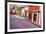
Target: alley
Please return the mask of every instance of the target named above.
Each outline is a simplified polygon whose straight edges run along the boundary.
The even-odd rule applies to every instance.
[[[31,23],[24,18],[15,16],[16,15],[10,15],[10,29],[18,29],[29,28],[37,28],[39,27]]]

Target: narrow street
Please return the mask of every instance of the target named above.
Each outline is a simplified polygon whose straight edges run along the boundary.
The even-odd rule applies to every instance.
[[[21,29],[26,28],[37,28],[39,27],[35,25],[26,20],[25,18],[16,16],[14,15],[10,15],[10,29],[19,29],[23,28]]]

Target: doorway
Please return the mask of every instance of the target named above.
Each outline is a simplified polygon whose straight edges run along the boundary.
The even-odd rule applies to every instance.
[[[37,18],[37,14],[34,14],[33,19],[34,22],[36,22]]]

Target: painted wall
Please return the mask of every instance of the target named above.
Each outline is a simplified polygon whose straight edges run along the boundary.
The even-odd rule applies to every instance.
[[[38,10],[39,11],[40,10],[40,6],[29,6],[29,18],[32,21],[32,11]],[[39,22],[37,21],[37,23],[36,24],[39,25]],[[38,16],[39,17],[39,16]],[[38,19],[39,20],[39,19]]]
[[[40,6],[29,6],[29,13],[30,15],[32,11],[35,10],[39,10],[40,8]]]
[[[27,8],[29,8],[29,18],[31,21],[32,17],[32,11],[41,9],[38,7],[40,6],[31,6],[31,5]]]

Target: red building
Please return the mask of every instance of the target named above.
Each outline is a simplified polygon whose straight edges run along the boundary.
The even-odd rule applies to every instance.
[[[36,25],[40,26],[40,6],[29,6],[29,19],[31,19],[32,23],[36,24]]]

